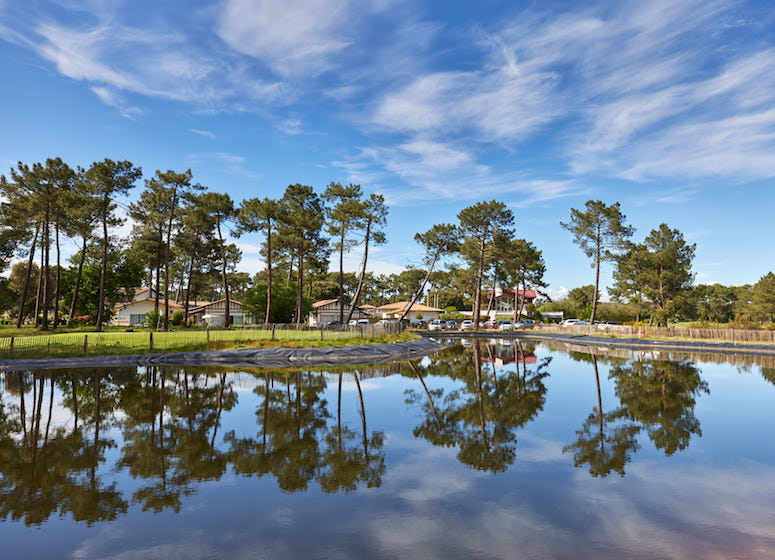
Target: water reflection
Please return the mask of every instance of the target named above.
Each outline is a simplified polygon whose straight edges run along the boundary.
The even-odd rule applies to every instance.
[[[389,468],[383,417],[370,418],[363,380],[398,374],[404,399],[390,404],[395,411],[405,404],[411,413],[403,425],[418,443],[453,450],[458,462],[483,473],[501,474],[520,460],[519,439],[544,412],[554,357],[516,339],[454,346],[435,356],[413,361],[333,372],[240,370],[250,381],[250,393],[240,393],[239,377],[229,370],[165,367],[3,373],[0,406],[0,518],[37,526],[55,515],[90,524],[118,519],[133,507],[148,512],[180,512],[186,500],[208,481],[217,481],[229,474],[271,480],[283,492],[351,493],[382,486]],[[650,445],[669,458],[703,435],[695,410],[698,400],[710,391],[697,366],[687,359],[643,359],[609,354],[570,352],[570,357],[594,375],[596,397],[589,400],[567,433],[575,433],[575,441],[563,441],[564,461],[597,477],[624,473],[640,447]],[[250,405],[249,422],[226,423],[227,416]],[[343,421],[343,407],[357,409],[357,422]],[[772,383],[775,369],[762,368],[762,375]],[[354,384],[353,392],[343,392],[344,383]]]
[[[406,392],[406,402],[421,408],[425,417],[422,423],[413,430],[415,437],[421,437],[435,445],[458,448],[458,460],[481,471],[502,472],[516,459],[516,431],[533,419],[543,409],[547,389],[542,380],[547,376],[551,357],[544,358],[537,365],[534,355],[527,352],[515,338],[507,348],[502,345],[474,344],[470,350],[462,347],[448,351],[442,358],[432,358],[427,367],[412,366],[413,372],[421,382],[424,394],[411,389]],[[429,375],[441,375],[462,382],[462,387],[446,392],[442,389],[429,390],[423,378]],[[495,362],[516,364],[514,368],[497,370]],[[527,369],[529,361],[536,365]]]

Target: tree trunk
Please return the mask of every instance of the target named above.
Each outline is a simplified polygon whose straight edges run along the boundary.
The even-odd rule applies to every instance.
[[[298,254],[298,270],[297,293],[295,320],[297,326],[301,324],[302,318],[303,290],[303,263],[304,253],[303,240],[299,247]]]
[[[177,201],[177,194],[176,190],[173,196],[167,230],[167,237],[165,247],[165,284],[164,311],[163,330],[167,331],[169,327],[169,270],[171,234],[174,217],[174,212]]]
[[[37,288],[34,317],[34,324],[37,329],[38,323],[38,318],[41,308],[41,292],[43,285],[44,262],[45,256],[45,245],[43,241],[43,237],[41,237],[41,250],[39,274]],[[43,232],[45,236],[45,227]]]
[[[100,280],[98,311],[95,331],[101,332],[104,319],[105,289],[107,269],[108,247],[109,238],[108,237],[108,205],[109,201],[106,193],[103,203],[104,204],[103,217],[103,239],[102,260]]]
[[[483,269],[484,265],[485,247],[485,238],[483,234],[480,244],[480,255],[475,285],[473,322],[474,320],[474,330],[478,330],[479,326],[479,321],[481,306],[481,289]]]
[[[595,320],[599,286],[601,251],[600,228],[600,224],[597,227],[597,234],[596,257],[595,261],[596,271],[594,293],[592,305],[592,310],[590,318],[590,325],[593,325]]]
[[[161,258],[161,249],[163,238],[163,232],[160,226],[159,231],[157,246],[156,262],[155,269],[155,294],[154,298],[155,302],[155,310],[158,311],[160,303],[160,280]],[[153,328],[157,328],[158,324],[153,326]]]
[[[53,328],[56,329],[59,324],[59,310],[60,288],[60,280],[61,276],[60,274],[61,266],[60,255],[59,222],[58,219],[55,223],[56,260],[57,262],[57,267],[55,283],[54,308],[54,313]]]
[[[75,316],[76,308],[82,277],[82,272],[85,260],[87,244],[87,237],[83,236],[83,244],[81,254],[79,261],[78,269],[70,311],[66,326],[70,328]]]
[[[224,297],[225,301],[224,322],[224,328],[229,329],[231,325],[230,316],[230,305],[229,292],[227,280],[227,264],[226,253],[221,230],[220,220],[219,218],[216,222],[221,249],[222,265],[222,277]]]
[[[358,302],[364,281],[367,265],[369,241],[370,241],[370,230],[372,221],[370,217],[367,222],[367,223],[364,247],[364,256],[362,270],[359,278],[359,282],[349,309],[346,324],[351,320]]]
[[[404,320],[406,316],[424,291],[426,285],[432,272],[436,262],[439,255],[438,250],[434,255],[421,285],[418,291],[414,295],[412,299],[408,305],[407,305],[399,318],[399,323]]]
[[[272,266],[271,227],[271,222],[268,222],[267,229],[267,272],[268,276],[267,289],[267,295],[265,316],[265,320],[264,324],[268,326],[271,317],[272,297]]]
[[[189,316],[190,301],[191,299],[190,295],[192,279],[194,267],[194,257],[192,256],[190,263],[188,278],[187,286],[185,292],[184,315],[184,320],[187,325]]]
[[[16,323],[16,328],[19,329],[22,325],[24,317],[24,309],[26,301],[31,273],[31,269],[34,259],[35,249],[39,233],[40,226],[36,225],[34,237],[31,245],[25,277],[20,300],[19,311]]]
[[[45,270],[43,276],[43,311],[41,329],[47,332],[49,325],[48,316],[49,312],[50,294],[50,287],[49,283],[50,271],[50,236],[49,211],[47,208],[46,215],[46,222],[44,226],[45,236],[45,242],[44,246],[45,252]]]
[[[343,284],[344,280],[343,275],[343,259],[345,235],[344,234],[344,227],[342,227],[340,239],[339,264],[339,320],[340,326],[344,321],[344,293]]]

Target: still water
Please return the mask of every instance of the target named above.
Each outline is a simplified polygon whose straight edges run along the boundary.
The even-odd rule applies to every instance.
[[[494,340],[454,345],[431,358],[372,367],[326,371],[244,370],[161,367],[0,373],[0,557],[4,559],[405,558],[775,558],[775,444],[772,431],[775,396],[775,364],[765,358],[696,356],[579,349]]]

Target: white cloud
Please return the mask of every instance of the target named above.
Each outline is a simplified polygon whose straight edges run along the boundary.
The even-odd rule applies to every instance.
[[[351,16],[349,0],[304,0],[280,3],[272,0],[227,0],[217,25],[218,35],[236,51],[258,58],[278,74],[289,77],[322,73],[330,66],[330,56],[346,47],[350,43],[344,34],[345,24],[349,23]]]
[[[193,164],[208,162],[213,162],[219,164],[224,172],[228,174],[242,176],[253,180],[257,180],[261,178],[260,174],[250,170],[246,167],[247,159],[245,156],[234,154],[227,152],[199,152],[186,155],[186,161]]]
[[[94,86],[91,89],[103,103],[118,110],[121,116],[126,118],[135,119],[143,115],[143,110],[137,107],[128,105],[122,95],[113,89],[105,87]]]
[[[214,139],[216,138],[216,134],[210,131],[192,128],[188,130],[193,133],[207,138]]]

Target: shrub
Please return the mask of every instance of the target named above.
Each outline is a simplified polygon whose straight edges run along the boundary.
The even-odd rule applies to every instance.
[[[173,326],[179,326],[183,323],[185,316],[183,310],[179,309],[172,314],[171,318],[171,322]]]
[[[149,327],[154,329],[158,328],[161,323],[162,318],[161,314],[158,310],[154,309],[147,313],[145,318],[145,322]]]

